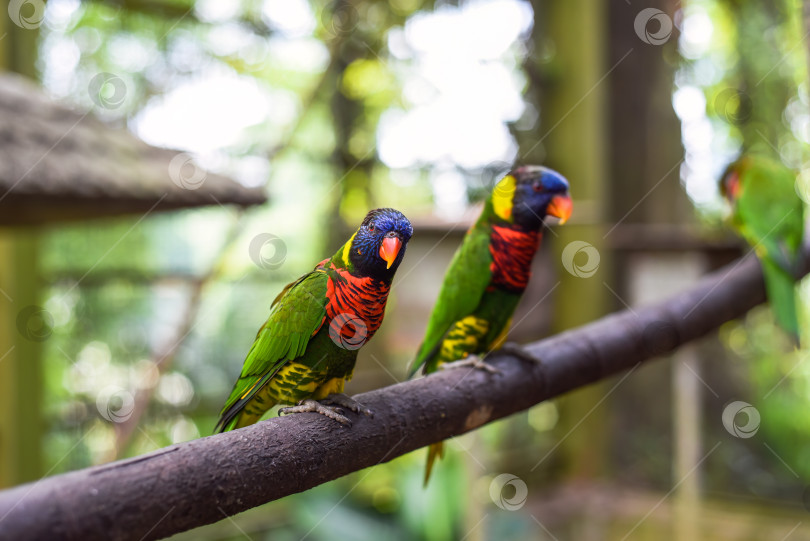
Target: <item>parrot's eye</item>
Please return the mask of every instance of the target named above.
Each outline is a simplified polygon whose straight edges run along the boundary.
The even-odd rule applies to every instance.
[[[374,225],[370,225],[368,226],[368,230],[370,233],[374,233],[375,231],[375,227]]]
[[[532,187],[535,192],[539,192],[542,191],[543,187],[542,184],[538,183],[534,183],[532,186]]]

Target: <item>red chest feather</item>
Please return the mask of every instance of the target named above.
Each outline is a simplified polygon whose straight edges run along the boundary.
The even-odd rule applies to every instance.
[[[490,250],[493,260],[490,267],[492,275],[491,284],[497,287],[511,292],[522,293],[528,284],[531,274],[531,261],[540,244],[541,236],[540,231],[531,231],[527,232],[500,226],[493,226],[490,241]]]
[[[346,344],[349,350],[352,344],[359,348],[376,333],[382,322],[390,285],[382,281],[354,276],[345,270],[333,267],[329,271],[330,276],[327,287],[328,302],[326,309],[330,327],[330,335],[334,338],[340,337],[340,342]]]

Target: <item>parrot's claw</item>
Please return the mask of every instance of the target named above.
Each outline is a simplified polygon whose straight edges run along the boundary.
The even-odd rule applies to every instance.
[[[500,370],[486,363],[478,355],[470,355],[464,359],[440,365],[440,369],[444,370],[462,368],[470,368],[482,370],[492,374],[500,374]]]
[[[370,417],[373,417],[373,412],[365,407],[354,399],[343,393],[334,393],[327,396],[322,402],[339,406],[341,406],[354,412],[360,414]]]
[[[339,408],[324,405],[313,399],[304,399],[295,406],[282,408],[279,411],[279,415],[285,415],[299,413],[313,412],[318,413],[336,421],[344,425],[351,426],[352,422],[346,417],[342,415],[343,411]]]
[[[520,345],[514,342],[507,342],[498,350],[518,358],[530,364],[539,364],[541,360],[531,355]]]

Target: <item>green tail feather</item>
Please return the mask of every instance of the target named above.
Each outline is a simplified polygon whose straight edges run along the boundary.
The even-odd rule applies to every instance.
[[[442,458],[444,453],[444,449],[443,442],[440,442],[432,444],[428,447],[428,452],[425,475],[424,480],[424,486],[428,485],[429,480],[434,462],[435,462],[436,458]]]
[[[789,334],[798,345],[799,342],[799,328],[795,292],[795,283],[792,277],[774,262],[765,259],[762,264],[768,299],[776,318],[777,323]]]

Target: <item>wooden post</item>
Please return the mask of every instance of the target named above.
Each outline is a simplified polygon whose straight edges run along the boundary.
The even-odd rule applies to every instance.
[[[701,541],[699,525],[701,473],[698,467],[705,451],[702,446],[701,429],[702,391],[700,379],[700,365],[699,348],[694,344],[689,344],[676,352],[672,359],[674,415],[674,450],[673,483],[679,483],[674,495],[673,531],[675,541]]]
[[[672,446],[673,460],[671,485],[675,487],[672,524],[674,541],[699,541],[700,489],[701,472],[699,468],[704,452],[701,435],[701,396],[704,389],[700,376],[700,358],[698,346],[693,343],[680,348],[671,356],[672,422]],[[629,267],[630,297],[633,306],[652,304],[687,291],[707,270],[707,259],[701,254],[692,252],[667,254],[655,252],[633,256]],[[661,407],[667,403],[662,400]]]
[[[606,94],[609,86],[604,78],[609,68],[606,64],[606,36],[607,2],[595,0],[572,0],[564,2],[535,2],[537,55],[545,44],[552,43],[554,55],[548,65],[537,64],[536,68],[546,74],[547,82],[539,91],[542,123],[535,142],[525,141],[521,149],[522,162],[542,159],[544,163],[562,172],[570,181],[574,207],[573,222],[555,229],[556,236],[547,233],[545,238],[553,243],[560,284],[554,294],[556,299],[566,299],[554,304],[554,331],[562,331],[599,318],[607,312],[609,292],[604,286],[606,266],[599,266],[591,276],[587,271],[577,276],[570,271],[597,261],[580,259],[602,255],[606,198],[605,193],[608,183],[605,137],[606,127]],[[604,397],[608,389],[603,383],[580,390],[560,399],[560,420],[556,429],[561,440],[559,452],[564,459],[563,468],[567,476],[592,478],[603,472],[606,463],[602,452],[607,436],[606,407],[591,408]],[[577,258],[566,266],[563,260],[564,249],[572,242],[588,243],[594,250],[565,255]]]
[[[18,316],[27,307],[40,305],[37,271],[38,232],[34,229],[0,229],[0,334],[0,486],[6,487],[39,478],[43,473],[41,456],[43,425],[41,410],[43,383],[40,338],[28,339],[18,329]],[[0,70],[17,72],[32,78],[36,77],[36,63],[38,40],[38,28],[24,28],[14,23],[5,8],[0,17]],[[34,26],[40,14],[27,11],[23,13]],[[34,320],[27,321],[36,327],[36,318],[42,316],[29,310]],[[27,319],[24,314],[21,323],[25,324]]]
[[[30,230],[0,230],[0,330],[0,419],[0,486],[7,487],[39,478],[43,473],[41,456],[43,424],[41,411],[43,384],[41,352],[42,339],[50,332],[41,326],[43,316],[34,307],[40,306],[37,267],[38,233]]]

